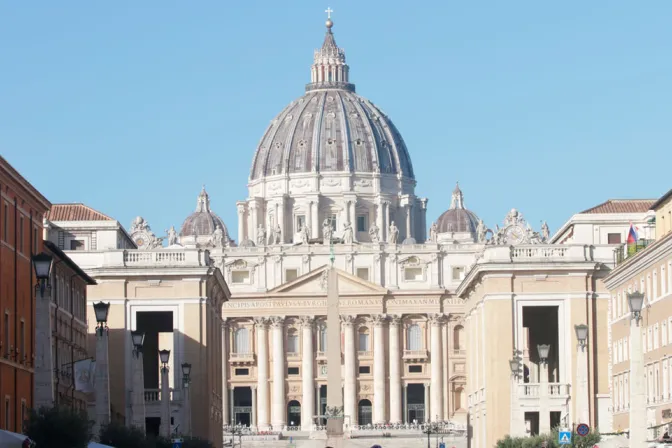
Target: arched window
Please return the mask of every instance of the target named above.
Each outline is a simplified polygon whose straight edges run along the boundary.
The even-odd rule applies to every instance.
[[[299,342],[298,337],[297,330],[293,328],[289,328],[287,335],[287,353],[299,353]]]
[[[245,354],[250,353],[249,332],[247,328],[237,328],[234,333],[234,345],[233,349],[234,353]]]
[[[326,323],[321,323],[319,327],[319,351],[326,352],[327,350],[327,328]]]
[[[369,336],[369,331],[367,327],[362,327],[359,329],[358,350],[361,352],[365,352],[370,350]]]
[[[454,350],[463,350],[465,341],[464,340],[464,328],[460,325],[459,325],[454,328],[453,333],[453,344]]]
[[[358,425],[370,425],[372,422],[372,406],[371,402],[367,399],[361,399],[358,404],[358,422],[357,420]]]
[[[418,324],[411,324],[407,330],[407,350],[422,350],[422,335],[420,327]]]

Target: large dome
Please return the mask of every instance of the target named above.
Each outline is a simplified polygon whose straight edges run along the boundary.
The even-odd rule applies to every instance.
[[[209,197],[204,186],[198,197],[196,210],[184,220],[179,235],[182,237],[188,237],[209,236],[213,234],[218,226],[222,229],[224,235],[228,235],[228,231],[222,219],[210,210]]]
[[[463,194],[459,186],[456,186],[452,194],[451,206],[436,220],[437,233],[468,233],[475,234],[477,230],[479,222],[477,215],[464,207]]]
[[[345,52],[337,47],[331,29],[333,22],[328,21],[326,36],[322,47],[315,52],[311,75],[311,83],[306,86],[306,94],[288,105],[271,123],[260,142],[254,156],[250,176],[251,182],[267,176],[296,173],[336,172],[392,174],[414,180],[412,163],[402,137],[390,119],[374,104],[355,93],[355,86],[349,82],[349,69],[345,61]]]

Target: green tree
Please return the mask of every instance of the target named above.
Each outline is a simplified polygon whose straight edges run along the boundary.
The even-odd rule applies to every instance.
[[[558,429],[555,429],[549,434],[526,437],[517,437],[513,438],[508,435],[498,441],[496,447],[499,448],[537,448],[541,447],[542,443],[546,442],[548,448],[561,448],[558,439]],[[576,434],[573,435],[574,443],[573,448],[591,448],[601,440],[599,432],[590,432],[587,436],[583,437]]]
[[[112,446],[116,448],[150,448],[149,442],[145,436],[144,432],[140,429],[135,427],[129,428],[117,422],[112,422],[100,429],[100,443],[106,445]]]
[[[51,408],[44,407],[37,410],[31,410],[29,417],[26,423],[26,435],[31,439],[36,442],[37,447],[62,448],[86,448],[91,439],[91,423],[89,422],[85,413],[72,410],[68,408],[51,407]]]

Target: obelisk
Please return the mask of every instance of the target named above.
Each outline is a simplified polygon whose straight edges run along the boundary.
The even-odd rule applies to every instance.
[[[341,326],[339,306],[338,281],[338,275],[333,265],[328,268],[327,291],[327,410],[327,442],[325,446],[336,448],[343,446],[343,405],[341,369]]]

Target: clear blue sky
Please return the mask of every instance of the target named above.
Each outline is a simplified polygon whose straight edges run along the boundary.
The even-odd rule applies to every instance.
[[[464,189],[466,205],[493,227],[514,206],[536,227],[545,218],[554,232],[570,215],[610,198],[658,197],[671,187],[672,137],[672,26],[672,2],[665,0],[638,2],[619,0],[547,2],[529,0],[472,2],[438,1],[401,2],[324,0],[226,2],[213,0],[26,1],[0,1],[0,152],[52,202],[83,202],[116,218],[128,227],[133,217],[142,214],[159,234],[170,225],[178,226],[193,209],[202,183],[207,185],[215,211],[223,217],[233,237],[237,236],[236,201],[246,199],[246,184],[253,153],[267,124],[287,103],[303,94],[314,50],[323,41],[326,6],[333,8],[337,44],[345,49],[357,92],[379,105],[397,125],[409,148],[418,182],[416,193],[429,198],[429,222],[447,208],[456,179]]]

